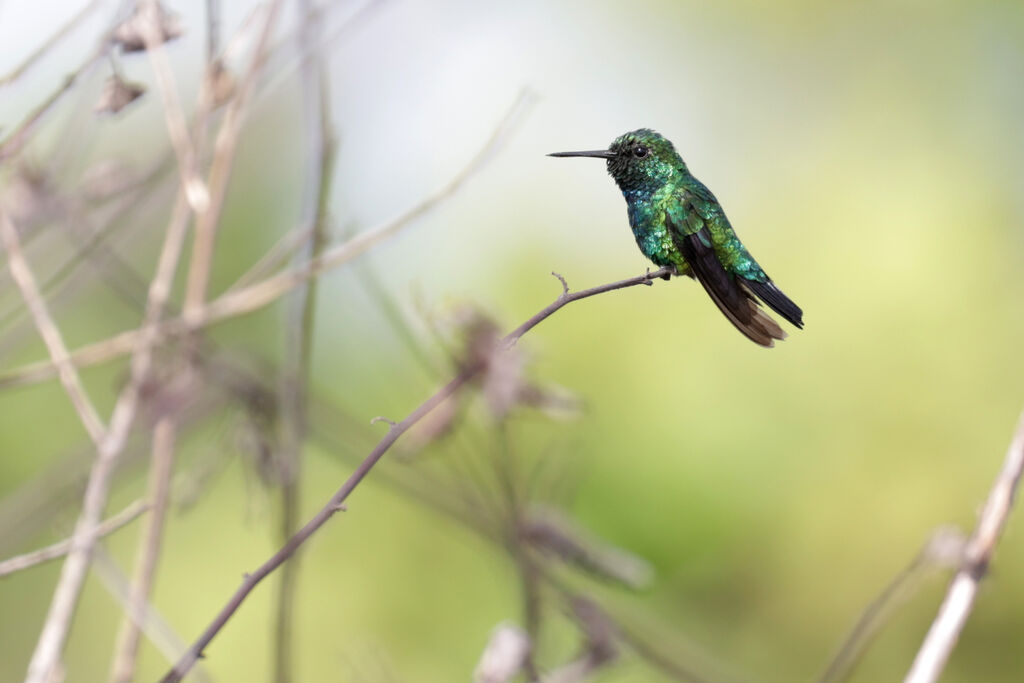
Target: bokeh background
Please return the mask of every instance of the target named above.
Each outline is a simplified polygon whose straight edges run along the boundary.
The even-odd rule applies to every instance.
[[[326,418],[313,421],[302,477],[302,518],[318,509],[386,426],[366,426],[375,415],[404,416],[445,379],[445,349],[429,331],[469,301],[511,329],[558,293],[554,269],[576,289],[636,275],[648,267],[628,231],[622,198],[597,161],[548,159],[546,152],[601,147],[626,130],[652,126],[673,140],[694,173],[716,192],[741,236],[772,277],[805,311],[806,328],[768,352],[732,330],[698,286],[687,280],[612,293],[567,307],[522,340],[532,379],[572,391],[583,406],[575,420],[555,420],[521,407],[499,428],[475,405],[449,436],[374,473],[302,553],[297,598],[296,681],[467,681],[494,625],[523,620],[517,568],[503,548],[388,483],[415,480],[418,466],[442,473],[459,448],[490,458],[495,431],[528,462],[544,461],[572,483],[552,499],[589,532],[650,562],[656,578],[639,592],[575,576],[568,579],[682,663],[755,681],[814,681],[863,609],[942,523],[971,528],[1024,405],[1024,198],[1024,6],[1016,2],[515,2],[378,2],[325,48],[338,153],[330,200],[332,241],[393,218],[448,182],[482,145],[524,87],[533,102],[500,150],[451,198],[357,261],[325,274],[318,288],[312,391]],[[221,405],[181,438],[179,471],[216,470],[195,501],[172,512],[153,603],[175,632],[191,642],[237,585],[277,545],[277,493],[261,478],[238,409]],[[85,434],[56,380],[0,391],[0,556],[12,556],[66,536],[80,502],[76,480],[90,460]],[[219,238],[211,292],[222,292],[300,220],[304,162],[300,82],[287,46],[269,66],[247,125]],[[167,151],[168,140],[148,61],[144,55],[120,59],[124,73],[152,90],[115,117],[90,112],[108,72],[96,67],[45,119],[29,147],[0,171],[9,189],[25,168],[39,169],[60,192],[75,192],[96,162],[113,159],[142,168]],[[1013,521],[943,681],[1018,681],[1024,668],[1024,539]],[[275,579],[271,577],[213,642],[203,667],[215,681],[270,680]],[[138,325],[139,308],[114,290],[86,258],[50,302],[72,348]],[[60,568],[56,562],[0,580],[0,680],[22,677]],[[859,664],[852,681],[895,680],[904,674],[935,612],[948,576],[935,571],[901,604]],[[92,48],[114,9],[110,2],[0,97],[0,126],[11,130]],[[121,611],[97,575],[89,580],[66,654],[68,680],[104,680]],[[208,330],[221,350],[273,378],[285,343],[286,307],[278,304]],[[173,172],[119,223],[107,246],[148,282],[175,185]],[[83,3],[0,3],[0,71],[9,71]],[[192,107],[203,60],[204,3],[174,2],[187,32],[167,48],[187,107]],[[27,255],[41,274],[54,272],[83,242],[73,220],[41,219]],[[0,375],[46,355],[26,321],[5,319]],[[570,659],[579,643],[570,621],[551,604],[538,657],[548,667]],[[143,423],[108,508],[112,513],[145,492],[146,437]],[[627,648],[595,681],[663,681],[673,676]],[[106,415],[127,374],[124,360],[84,370],[86,385]],[[103,541],[114,563],[131,568],[138,523]],[[166,669],[165,659],[147,642],[138,680],[153,680]],[[254,4],[223,3],[225,37],[237,30]],[[359,5],[332,2],[324,26],[342,25]],[[3,311],[21,306],[4,267]],[[276,35],[290,36],[296,12],[287,2]]]

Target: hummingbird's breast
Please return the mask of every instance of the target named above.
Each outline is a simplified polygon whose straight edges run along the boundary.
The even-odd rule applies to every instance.
[[[634,190],[623,191],[627,204],[629,223],[638,246],[643,254],[655,264],[659,266],[674,266],[681,267],[685,265],[685,261],[671,237],[664,214],[656,197],[647,192]]]

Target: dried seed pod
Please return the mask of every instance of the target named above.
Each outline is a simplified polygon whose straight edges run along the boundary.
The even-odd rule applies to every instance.
[[[115,74],[106,81],[102,92],[94,108],[95,112],[101,114],[116,114],[145,93],[146,89],[141,84],[125,81],[119,74]]]
[[[146,49],[147,39],[156,44],[162,44],[180,37],[183,32],[178,15],[165,9],[160,2],[147,1],[138,3],[131,15],[115,28],[111,38],[113,43],[120,46],[125,53],[142,51]]]

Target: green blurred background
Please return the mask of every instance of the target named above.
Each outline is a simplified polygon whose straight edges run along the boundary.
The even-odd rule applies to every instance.
[[[340,452],[311,443],[303,477],[303,518],[310,516],[344,480],[369,442],[369,418],[403,416],[440,384],[419,364],[364,283],[373,272],[433,358],[442,357],[422,314],[471,300],[511,329],[558,293],[555,269],[576,289],[635,275],[648,267],[628,231],[623,200],[598,162],[546,159],[545,152],[603,147],[624,130],[651,126],[672,139],[694,173],[716,193],[744,241],[780,286],[805,309],[806,329],[767,352],[737,334],[694,283],[683,280],[613,293],[568,307],[523,339],[533,378],[572,389],[586,406],[578,420],[551,423],[525,409],[510,420],[508,437],[526,457],[559,459],[576,483],[566,511],[593,533],[652,562],[653,586],[638,593],[582,582],[677,654],[699,650],[753,681],[807,681],[819,674],[861,611],[941,523],[972,527],[1024,403],[1024,277],[1024,134],[1024,6],[1017,2],[423,2],[392,0],[365,16],[328,49],[334,123],[340,144],[330,209],[336,236],[367,228],[398,214],[452,178],[480,146],[524,85],[538,97],[501,152],[453,198],[359,261],[321,278],[313,360],[314,390],[362,429]],[[520,620],[519,580],[503,550],[371,475],[344,512],[313,538],[300,560],[296,681],[466,681],[495,623]],[[172,514],[153,603],[177,632],[190,642],[249,571],[276,548],[276,494],[260,483],[236,439],[238,417],[227,410],[182,438],[180,468],[219,456],[223,470],[195,505]],[[244,139],[218,244],[212,291],[223,291],[299,219],[303,162],[299,80],[282,70],[280,83],[258,99]],[[85,435],[56,381],[0,392],[0,555],[7,557],[67,535],[79,496],[69,492],[25,529],[24,510],[47,489],[31,487],[76,449],[85,463]],[[87,110],[104,77],[98,70],[51,117],[24,157],[44,169],[59,158],[54,183],[71,190],[97,159],[153,160],[168,144],[156,91],[115,118],[94,118]],[[1024,670],[1024,539],[1013,521],[943,681],[1020,681]],[[0,680],[22,677],[60,569],[57,562],[0,580]],[[270,578],[212,644],[204,667],[218,681],[269,680],[274,590]],[[937,573],[898,611],[860,664],[853,681],[897,680],[905,674],[947,583]],[[70,682],[104,679],[121,611],[95,576],[87,586],[65,658]],[[72,348],[136,325],[139,312],[88,274],[55,311]],[[0,122],[9,129],[80,60],[107,18],[98,16],[4,95]],[[285,308],[280,304],[210,330],[224,351],[274,366],[284,345]],[[113,248],[148,279],[167,215],[168,192],[129,217]],[[5,72],[54,29],[30,2],[0,5]],[[179,3],[187,34],[168,49],[190,104],[202,55],[203,3]],[[87,386],[106,413],[127,372],[123,361],[84,371]],[[599,681],[662,681],[670,677],[628,651]],[[27,254],[43,273],[75,244],[54,227]],[[573,633],[555,610],[542,651],[555,663],[573,653]],[[115,511],[146,490],[142,460],[122,472],[108,510]],[[121,567],[131,567],[138,523],[104,543]],[[1,360],[3,373],[46,354],[30,334]],[[146,643],[138,680],[156,679],[166,661]],[[232,31],[252,8],[248,3],[225,3],[225,31]],[[149,63],[138,56],[122,62],[131,79],[150,82]],[[477,416],[464,428],[486,440],[487,421]],[[435,465],[450,456],[443,442],[427,453]],[[3,303],[19,302],[5,269]]]

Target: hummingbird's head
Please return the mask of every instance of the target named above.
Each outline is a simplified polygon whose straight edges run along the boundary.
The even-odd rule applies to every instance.
[[[651,129],[638,129],[618,137],[607,150],[553,153],[548,156],[563,157],[589,157],[606,159],[608,171],[623,192],[639,190],[654,190],[672,179],[673,175],[685,170],[686,166],[670,141]]]

